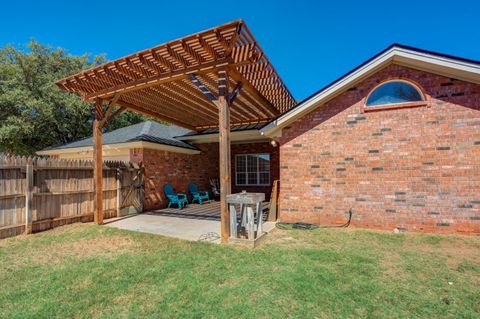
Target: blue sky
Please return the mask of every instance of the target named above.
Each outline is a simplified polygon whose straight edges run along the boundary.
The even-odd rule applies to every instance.
[[[480,60],[480,27],[478,15],[480,11],[480,1],[409,1],[286,1],[208,1],[204,0],[190,1],[88,1],[17,1],[2,2],[2,17],[0,21],[0,46],[7,44],[24,45],[32,38],[55,47],[62,47],[74,54],[90,53],[95,54],[105,53],[109,60],[239,18],[244,20],[295,97],[302,99],[313,93],[389,45],[395,42],[472,59]]]

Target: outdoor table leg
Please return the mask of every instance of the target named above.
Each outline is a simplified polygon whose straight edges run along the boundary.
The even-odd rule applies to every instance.
[[[260,203],[257,203],[256,206],[256,210],[258,218],[257,225],[257,236],[259,236],[263,231],[263,211]]]
[[[235,205],[230,205],[230,237],[233,238],[237,238],[237,213],[235,207]]]
[[[247,209],[247,224],[248,238],[249,240],[253,240],[254,238],[254,224],[255,222],[254,217],[254,213],[253,209],[249,204],[246,209]]]
[[[246,227],[246,218],[245,207],[247,207],[243,204],[240,204],[241,222],[241,227]]]

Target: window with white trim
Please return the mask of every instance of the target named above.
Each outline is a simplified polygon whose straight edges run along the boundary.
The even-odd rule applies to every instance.
[[[235,156],[236,180],[236,185],[241,186],[259,186],[270,185],[270,154],[239,154]]]

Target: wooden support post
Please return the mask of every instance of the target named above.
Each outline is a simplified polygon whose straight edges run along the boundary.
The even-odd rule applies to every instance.
[[[119,217],[120,217],[121,211],[121,194],[122,190],[121,189],[122,185],[121,178],[121,169],[119,168],[117,169],[116,180],[116,185],[117,191],[116,189],[117,194],[116,195],[116,216]]]
[[[230,141],[230,111],[228,97],[228,77],[225,69],[219,70],[219,95],[216,103],[219,110],[219,146],[220,182],[220,195],[221,217],[221,243],[227,243],[230,236],[230,218],[226,196],[231,193],[231,164]]]
[[[103,179],[102,136],[102,128],[100,124],[102,119],[103,112],[102,103],[102,99],[97,99],[94,105],[94,109],[93,111],[94,115],[93,128],[93,141],[94,147],[93,151],[94,157],[94,191],[95,189],[94,198],[94,222],[99,225],[103,224]]]
[[[121,95],[118,92],[110,101],[105,112],[102,117],[102,119],[100,123],[100,125],[103,129],[108,122],[114,121],[113,120],[116,115],[114,117],[112,113],[112,112],[115,105],[119,99]]]
[[[230,237],[233,238],[237,238],[237,214],[236,209],[234,204],[230,204],[229,206],[230,220]]]
[[[25,234],[31,234],[32,232],[33,218],[32,214],[33,192],[33,167],[32,162],[30,159],[28,163],[26,166],[26,191],[25,196],[26,200],[25,205]]]
[[[243,83],[239,82],[231,93],[229,93],[228,85],[229,81],[227,72],[227,68],[223,67],[218,70],[218,96],[212,93],[194,74],[190,74],[188,77],[199,89],[207,97],[216,105],[219,111],[219,146],[220,196],[221,218],[221,243],[227,243],[230,236],[230,217],[228,205],[226,200],[226,196],[231,193],[231,162],[230,139],[230,106],[233,102],[240,91]]]

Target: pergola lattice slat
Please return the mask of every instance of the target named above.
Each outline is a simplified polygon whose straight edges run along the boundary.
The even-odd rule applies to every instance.
[[[241,81],[246,95],[242,93],[230,106],[232,124],[249,122],[267,121],[294,106],[296,102],[243,21],[238,20],[195,34],[179,39],[112,61],[58,81],[57,85],[63,89],[82,94],[85,100],[94,102],[98,98],[109,101],[117,94],[123,95],[116,103],[127,102],[133,111],[138,103],[139,112],[144,106],[147,95],[149,100],[156,98],[160,101],[168,101],[169,106],[162,107],[157,104],[150,105],[151,111],[168,117],[172,115],[171,105],[172,101],[178,101],[180,114],[175,117],[180,123],[187,123],[191,126],[202,127],[218,124],[218,118],[214,123],[208,114],[219,111],[206,104],[207,100],[201,98],[201,92],[186,94],[199,87],[184,85],[190,75],[202,76],[208,84],[216,84],[219,69],[226,67],[230,75],[235,81],[229,81],[229,87]],[[192,113],[203,114],[204,118],[192,118]],[[133,91],[140,94],[128,94]],[[128,102],[123,99],[128,96]]]
[[[295,101],[285,85],[244,23],[239,20],[227,24],[176,40],[112,61],[56,82],[61,89],[81,94],[84,100],[94,102],[94,111],[93,131],[94,139],[95,221],[99,224],[103,223],[102,184],[102,127],[126,109],[193,130],[215,127],[219,127],[219,161],[221,216],[221,239],[223,243],[228,242],[230,231],[229,214],[225,196],[231,192],[231,175],[230,125],[246,125],[268,121],[294,106]],[[107,102],[107,109],[103,109],[103,103]],[[114,112],[114,106],[118,107]]]

